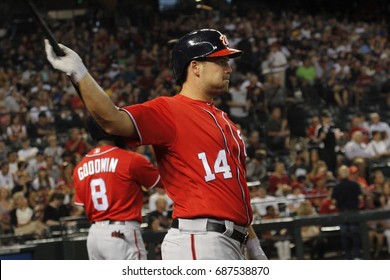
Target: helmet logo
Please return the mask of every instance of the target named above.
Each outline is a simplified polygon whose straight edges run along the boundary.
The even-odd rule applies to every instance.
[[[221,35],[220,38],[219,38],[224,46],[227,46],[229,43],[227,38],[226,35]]]

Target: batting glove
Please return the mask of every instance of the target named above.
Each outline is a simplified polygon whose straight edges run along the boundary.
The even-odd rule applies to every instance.
[[[260,245],[260,243],[257,237],[247,240],[246,249],[250,260],[268,260],[268,259]]]
[[[47,39],[45,39],[45,49],[46,55],[48,60],[54,68],[61,71],[66,73],[76,83],[82,79],[86,75],[88,71],[78,54],[69,48],[59,43],[60,48],[65,52],[65,56],[58,56],[55,54],[51,45]]]

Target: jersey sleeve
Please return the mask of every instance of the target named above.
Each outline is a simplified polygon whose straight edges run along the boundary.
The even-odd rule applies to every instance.
[[[163,146],[169,145],[175,137],[175,126],[174,117],[172,114],[171,110],[167,110],[169,103],[167,98],[160,97],[144,103],[125,107],[120,109],[128,113],[136,128],[140,140],[135,144],[142,145],[150,145],[148,144]]]
[[[161,185],[161,180],[159,172],[157,168],[148,160],[143,156],[139,154],[135,153],[134,154],[134,158],[131,165],[130,166],[130,171],[128,172],[132,172],[134,178],[137,182],[138,183],[148,189],[154,188],[155,187]]]

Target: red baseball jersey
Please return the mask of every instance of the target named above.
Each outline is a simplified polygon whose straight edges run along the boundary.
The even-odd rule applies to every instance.
[[[211,103],[194,100],[179,94],[173,97],[160,97],[144,103],[122,108],[129,114],[135,125],[139,136],[138,144],[153,145],[163,183],[167,193],[174,202],[173,218],[198,218],[205,217],[219,219],[228,219],[240,225],[250,225],[252,217],[252,210],[250,204],[250,198],[246,182],[245,157],[245,146],[239,130],[228,118],[226,114]]]
[[[78,163],[74,169],[73,175],[75,186],[75,204],[84,206],[85,211],[89,220],[94,221],[106,220],[123,221],[133,220],[142,222],[141,212],[143,204],[143,197],[141,185],[149,189],[160,183],[160,176],[158,170],[142,155],[110,145],[105,145],[93,149]]]

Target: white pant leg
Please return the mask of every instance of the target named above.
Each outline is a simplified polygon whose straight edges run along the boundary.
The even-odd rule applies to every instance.
[[[384,234],[386,238],[388,248],[388,252],[390,255],[390,229],[386,229],[384,232]]]
[[[92,224],[87,239],[87,247],[89,259],[94,260],[147,260],[147,254],[140,230],[139,225],[130,224],[122,225],[113,225],[100,223],[102,224]],[[115,231],[123,234],[123,238],[113,237],[112,234]]]
[[[163,260],[195,260],[193,259],[202,260],[241,260],[245,259],[239,242],[220,233],[208,231],[198,231],[194,232],[188,231],[180,231],[179,229],[171,228],[165,237],[161,248]]]
[[[291,260],[291,254],[290,241],[286,240],[287,241],[283,241],[283,246],[285,259],[289,260],[290,258]]]
[[[290,241],[286,240],[284,241],[276,241],[274,245],[277,249],[278,256],[280,260],[286,260],[291,259],[291,252],[290,245]]]

